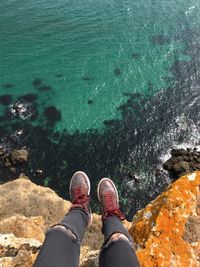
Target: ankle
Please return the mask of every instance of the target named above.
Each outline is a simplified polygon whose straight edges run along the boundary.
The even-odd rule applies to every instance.
[[[116,217],[122,221],[125,219],[125,215],[121,212],[120,208],[115,208],[115,209],[104,211],[102,215],[102,221],[105,221],[108,217],[112,217],[114,216]]]
[[[68,214],[69,213],[78,213],[82,215],[84,219],[85,223],[86,221],[86,226],[90,227],[89,226],[91,225],[92,221],[92,215],[90,210],[88,210],[88,208],[86,206],[78,204],[72,204],[70,209],[69,210]]]
[[[73,204],[73,202],[69,210],[70,211],[71,211],[76,209],[86,211],[84,212],[88,213],[88,210],[86,206],[82,204]]]

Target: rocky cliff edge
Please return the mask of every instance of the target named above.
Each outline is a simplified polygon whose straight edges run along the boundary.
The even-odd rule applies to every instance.
[[[125,225],[132,235],[135,242],[136,252],[140,262],[141,266],[148,267],[160,266],[169,267],[189,267],[200,267],[200,172],[197,171],[181,177],[167,188],[167,190],[135,215],[131,223],[124,221]],[[34,184],[26,177],[21,177],[19,179],[0,185],[0,267],[31,267],[36,257],[40,247],[44,239],[44,234],[49,226],[56,223],[63,217],[70,207],[70,202],[62,199],[52,190],[46,187],[42,187]],[[94,214],[94,219],[91,228],[87,230],[82,247],[80,265],[82,267],[87,267],[98,266],[98,256],[100,247],[103,241],[103,237],[101,233],[101,219],[99,215]]]

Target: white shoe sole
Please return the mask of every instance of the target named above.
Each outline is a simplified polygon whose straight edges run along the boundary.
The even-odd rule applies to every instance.
[[[90,185],[90,181],[88,177],[85,173],[81,171],[77,171],[76,174],[75,172],[71,179],[69,189],[70,200],[72,198],[71,194],[71,190],[73,179],[75,175],[79,174],[83,175],[87,184],[88,188],[88,192],[87,192],[89,197],[90,193],[90,187],[91,189]]]
[[[71,189],[74,176],[78,174],[82,174],[80,175],[84,176],[86,182],[88,187],[88,197],[90,194],[91,185],[90,187],[90,181],[88,177],[85,173],[81,171],[77,171],[72,177],[70,182],[69,191],[70,199],[72,199],[71,193]],[[89,212],[90,214],[90,218],[88,223],[88,227],[92,224],[93,216],[92,217],[91,208]]]

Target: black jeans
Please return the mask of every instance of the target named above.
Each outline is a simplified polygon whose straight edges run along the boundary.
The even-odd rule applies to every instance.
[[[88,220],[88,215],[81,209],[73,209],[66,215],[59,225],[63,225],[64,227],[59,228],[59,226],[51,227],[48,231],[43,245],[33,266],[34,267],[78,267],[79,263],[80,252],[80,248],[83,238],[85,230]],[[132,239],[128,232],[124,227],[121,222],[117,217],[113,216],[109,217],[104,221],[102,230],[105,237],[105,241],[102,248],[99,259],[99,266],[102,267],[140,267],[136,255],[131,245]],[[111,241],[110,238],[114,233],[121,233],[125,235],[131,242],[121,239],[117,241]]]

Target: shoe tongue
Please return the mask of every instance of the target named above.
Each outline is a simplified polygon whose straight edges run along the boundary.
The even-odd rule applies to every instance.
[[[114,192],[111,190],[107,190],[104,194],[105,196],[109,195],[107,196],[113,196],[111,197],[115,198],[115,192]]]
[[[74,186],[74,189],[72,189],[76,192],[77,191],[78,193],[78,191],[86,193],[85,192],[87,191],[86,187],[82,184]]]
[[[85,187],[81,186],[74,186],[73,190],[72,188],[73,192],[73,201],[76,201],[78,199],[84,199],[82,198],[87,197],[87,191]]]
[[[115,195],[112,191],[108,191],[104,196],[104,200],[105,202],[110,204],[114,206],[117,206],[116,196]]]

